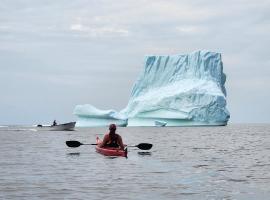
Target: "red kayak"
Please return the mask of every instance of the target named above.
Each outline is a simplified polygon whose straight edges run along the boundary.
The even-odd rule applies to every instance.
[[[119,149],[121,148],[109,147],[100,147],[98,146],[101,142],[102,144],[102,140],[99,139],[99,137],[97,137],[96,140],[97,145],[96,148],[96,152],[97,152],[106,156],[114,156],[127,157],[127,148],[124,150]]]

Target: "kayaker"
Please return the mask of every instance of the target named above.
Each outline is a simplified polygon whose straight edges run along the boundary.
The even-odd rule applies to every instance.
[[[109,133],[105,134],[105,135],[101,144],[99,144],[99,147],[105,147],[103,146],[114,147],[120,147],[123,151],[124,149],[125,148],[123,144],[122,137],[120,135],[116,133],[116,129],[117,129],[115,124],[110,124],[109,129]]]

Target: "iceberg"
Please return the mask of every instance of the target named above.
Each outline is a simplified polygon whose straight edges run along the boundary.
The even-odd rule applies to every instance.
[[[91,105],[87,104],[83,105],[77,105],[75,108],[73,113],[78,117],[76,124],[77,127],[92,127],[107,126],[112,123],[116,124],[118,126],[127,126],[127,117],[124,115],[114,110],[101,110]]]
[[[213,125],[226,125],[230,117],[229,112],[226,107],[226,90],[225,88],[226,76],[223,72],[223,65],[220,53],[205,51],[198,51],[185,55],[150,55],[145,57],[144,68],[142,72],[133,87],[129,101],[126,107],[119,112],[112,110],[101,111],[90,105],[77,105],[74,112],[79,118],[77,125],[93,126],[106,125],[112,121],[123,126],[160,126],[161,123],[167,126],[190,126]]]

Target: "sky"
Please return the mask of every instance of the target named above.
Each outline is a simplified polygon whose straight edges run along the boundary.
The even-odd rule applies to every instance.
[[[153,54],[185,54],[200,50],[207,50],[221,53],[224,67],[224,73],[228,76],[225,85],[227,92],[227,107],[231,116],[229,123],[270,123],[270,56],[269,52],[270,44],[270,0],[234,0],[218,1],[208,0],[73,0],[45,0],[41,1],[31,0],[0,0],[0,113],[0,125],[15,124],[50,124],[55,118],[59,123],[76,120],[73,111],[76,105],[83,104],[91,104],[100,109],[110,109],[121,110],[127,105],[133,85],[143,68],[144,55]]]

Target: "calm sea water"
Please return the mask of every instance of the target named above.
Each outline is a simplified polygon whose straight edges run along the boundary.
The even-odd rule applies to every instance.
[[[127,145],[135,145],[144,141],[154,145],[152,149],[146,152],[135,148],[129,148],[128,158],[108,158],[96,153],[94,146],[83,146],[76,148],[68,148],[64,143],[68,140],[76,140],[86,143],[94,143],[96,135],[102,136],[106,132],[106,128],[85,128],[70,132],[37,131],[33,128],[23,127],[0,127],[0,199],[89,199],[93,200],[108,199],[182,199],[270,199],[270,125],[239,124],[222,127],[181,127],[121,128],[117,129]]]

